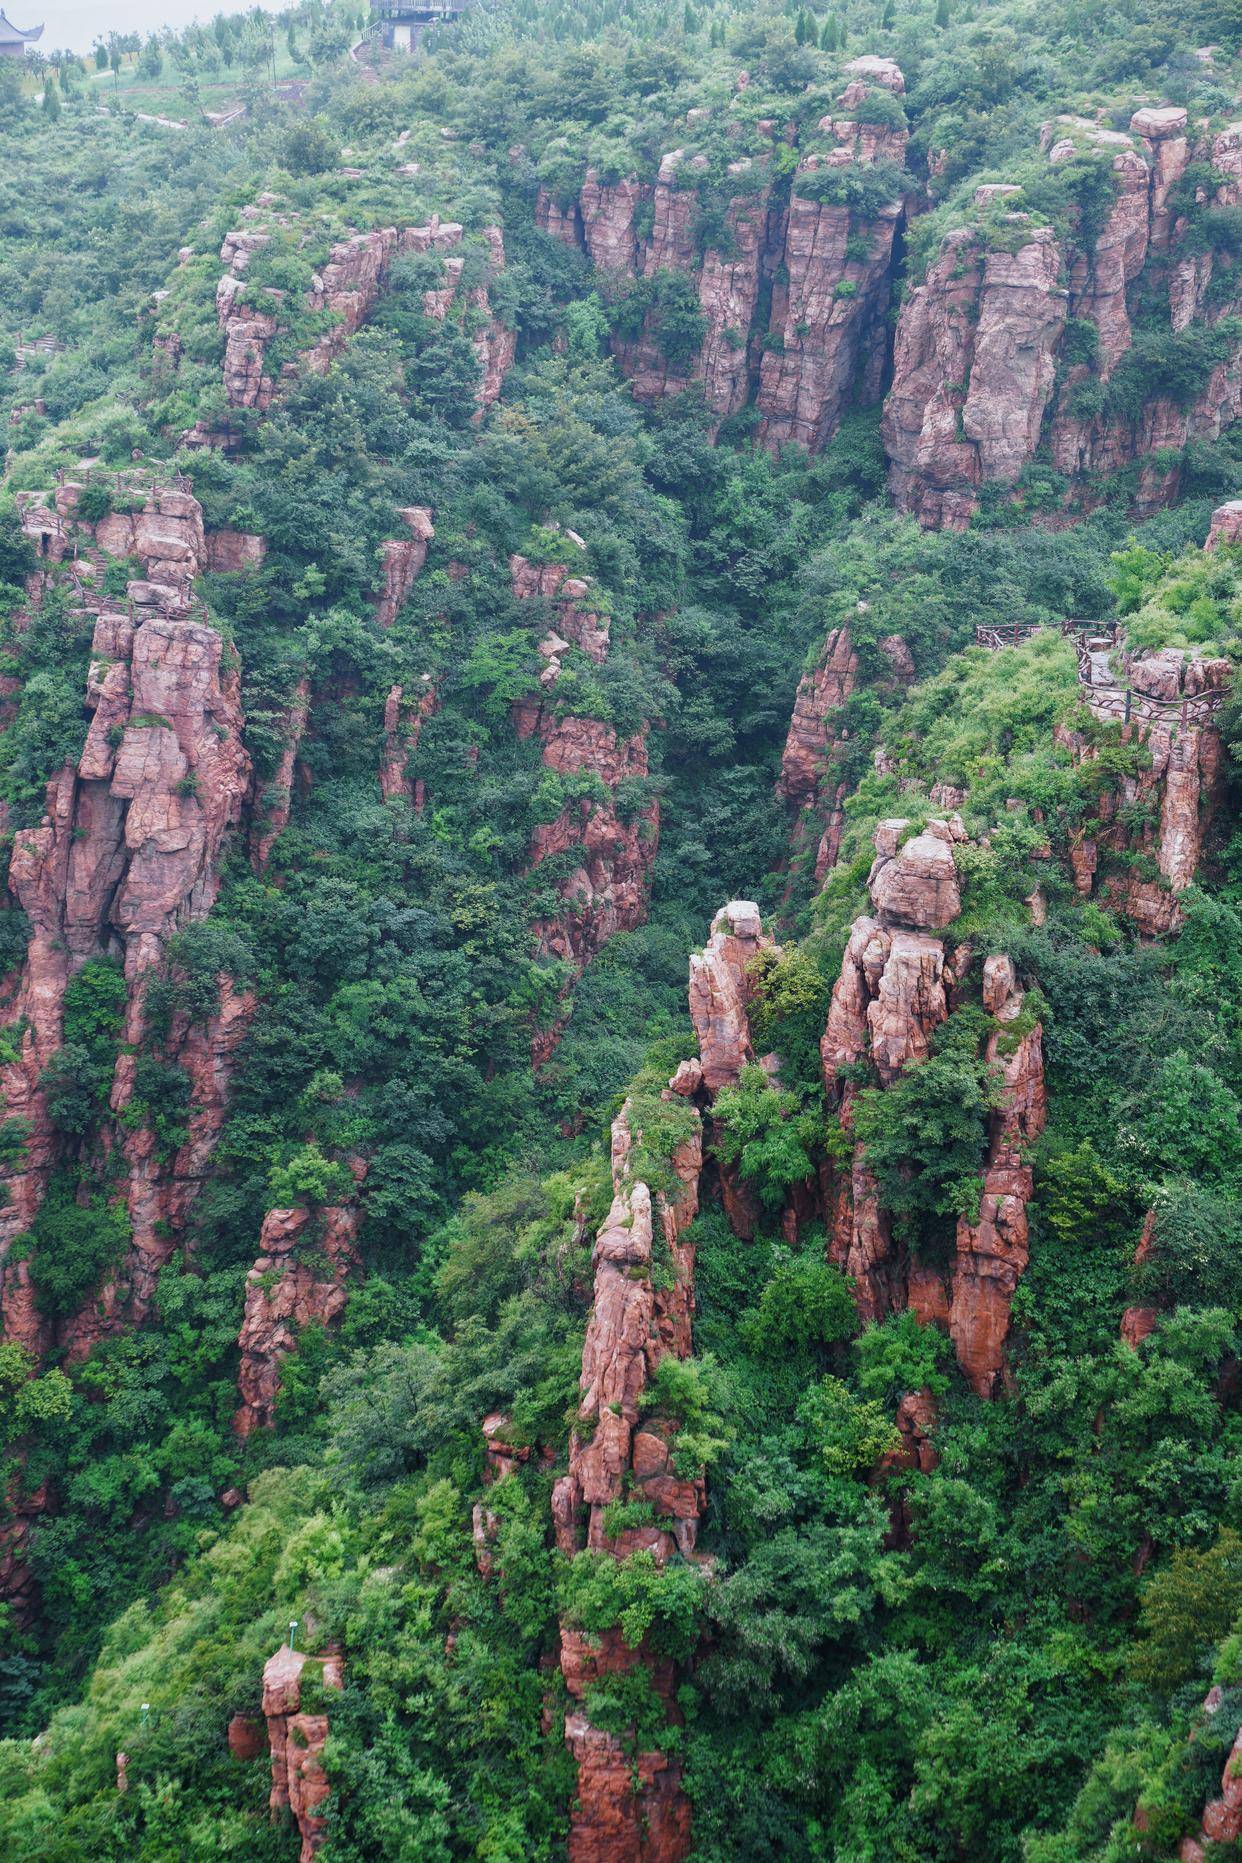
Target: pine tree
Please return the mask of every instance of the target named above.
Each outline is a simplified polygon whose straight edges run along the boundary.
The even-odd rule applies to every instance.
[[[50,121],[57,121],[61,115],[61,105],[58,89],[54,79],[49,72],[44,86],[42,106],[44,116]]]
[[[938,29],[943,30],[947,28],[950,22],[949,0],[937,0],[934,22]]]
[[[686,36],[692,36],[698,32],[699,22],[688,0],[686,0],[683,16],[683,31]]]
[[[825,21],[820,39],[820,46],[822,50],[830,52],[836,50],[838,46],[837,28],[835,16],[830,13]]]
[[[895,9],[894,0],[887,0],[881,19],[881,29],[885,31],[892,31],[895,21]]]

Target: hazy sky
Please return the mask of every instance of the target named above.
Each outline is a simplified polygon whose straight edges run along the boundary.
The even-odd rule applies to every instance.
[[[62,48],[87,52],[96,38],[105,38],[110,30],[119,32],[140,31],[144,33],[167,26],[181,27],[197,19],[206,21],[219,12],[249,11],[254,0],[239,5],[237,0],[102,0],[41,0],[0,0],[0,5],[14,24],[25,30],[43,21],[45,29],[39,48],[46,51]],[[268,11],[278,11],[287,0],[257,0]]]

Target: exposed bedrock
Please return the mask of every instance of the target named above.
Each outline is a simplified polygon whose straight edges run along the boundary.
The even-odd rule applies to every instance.
[[[1086,150],[1110,166],[1114,197],[1100,225],[1061,238],[1020,211],[1004,213],[1003,199],[1018,190],[994,185],[976,190],[984,221],[950,231],[922,280],[907,292],[898,318],[891,383],[882,428],[896,502],[927,526],[961,528],[969,521],[984,486],[1012,487],[1043,444],[1057,470],[1067,476],[1079,509],[1091,505],[1094,480],[1140,461],[1133,503],[1140,516],[1178,496],[1181,467],[1151,457],[1179,452],[1192,440],[1214,440],[1242,411],[1242,364],[1235,349],[1217,362],[1196,394],[1176,398],[1159,390],[1111,399],[1108,386],[1131,348],[1139,299],[1164,295],[1171,339],[1195,324],[1216,325],[1238,309],[1212,248],[1188,239],[1189,221],[1176,209],[1177,190],[1194,161],[1213,171],[1211,186],[1200,189],[1199,206],[1232,207],[1242,199],[1242,124],[1191,142],[1182,108],[1156,105],[1135,112],[1128,134],[1103,129],[1087,119],[1061,118],[1044,126],[1043,147],[1053,168]]]
[[[85,704],[92,717],[80,757],[50,782],[43,822],[14,836],[8,886],[31,920],[31,939],[8,1019],[23,1026],[19,1057],[0,1070],[6,1115],[30,1122],[27,1156],[7,1179],[8,1201],[0,1217],[0,1238],[30,1228],[61,1150],[40,1078],[63,1043],[63,995],[70,979],[88,959],[107,954],[122,959],[127,991],[123,1040],[109,1101],[113,1115],[122,1115],[132,1099],[136,1049],[145,1036],[145,990],[171,934],[207,914],[217,894],[222,851],[250,792],[250,767],[242,742],[238,668],[215,629],[190,616],[189,578],[202,563],[201,511],[186,494],[165,494],[133,523],[150,581],[131,583],[129,611],[111,610],[106,597],[93,597],[94,635]],[[223,1117],[228,1069],[253,1005],[221,979],[220,1008],[203,1026],[175,1023],[164,1047],[189,1074],[195,1101],[189,1137],[172,1160],[157,1158],[150,1130],[119,1128],[133,1241],[128,1259],[88,1312],[69,1322],[65,1341],[79,1352],[100,1332],[142,1317],[203,1176]],[[3,1278],[6,1326],[33,1346],[27,1266],[11,1264]]]
[[[552,1504],[557,1544],[568,1555],[585,1546],[623,1560],[641,1549],[663,1564],[676,1553],[691,1558],[706,1499],[702,1471],[678,1472],[674,1423],[642,1401],[664,1356],[690,1354],[694,1291],[694,1248],[687,1236],[697,1210],[702,1148],[700,1115],[670,1088],[664,1099],[679,1111],[668,1161],[676,1188],[656,1192],[633,1174],[632,1160],[645,1135],[631,1127],[633,1110],[628,1100],[612,1127],[613,1203],[593,1246],[594,1293],[583,1353],[578,1420],[570,1441],[569,1472],[556,1481]],[[584,1703],[591,1684],[643,1664],[671,1722],[678,1720],[675,1667],[643,1646],[630,1650],[616,1630],[593,1638],[566,1624],[561,1631],[561,1667],[570,1700],[564,1735],[579,1768],[567,1851],[575,1863],[624,1859],[681,1859],[690,1849],[690,1806],[682,1791],[680,1760],[657,1748],[633,1755],[618,1736],[592,1725]],[[651,1504],[651,1525],[610,1527],[607,1509],[627,1496]],[[654,1273],[657,1258],[668,1263],[672,1272]]]
[[[983,965],[983,1005],[992,1020],[984,1057],[995,1070],[1001,1101],[991,1121],[977,1217],[957,1222],[955,1263],[949,1287],[937,1270],[915,1259],[896,1236],[863,1146],[855,1142],[851,1161],[834,1188],[830,1255],[854,1281],[859,1314],[868,1321],[909,1307],[926,1323],[948,1325],[962,1369],[981,1395],[991,1395],[1000,1379],[1013,1292],[1027,1264],[1027,1208],[1032,1192],[1027,1150],[1042,1129],[1045,1107],[1040,1024],[1023,1020],[1023,995],[1008,957],[991,955]],[[894,1085],[907,1068],[925,1061],[972,961],[970,947],[945,938],[961,907],[952,848],[966,836],[955,816],[903,841],[908,823],[885,821],[876,832],[876,855],[869,881],[874,913],[854,922],[820,1046],[826,1087],[844,1131],[852,1137],[857,1087],[842,1075],[868,1060],[881,1089]]]
[[[337,1321],[347,1305],[350,1279],[361,1266],[356,1241],[361,1215],[356,1195],[349,1203],[313,1209],[304,1206],[269,1210],[263,1220],[257,1259],[247,1275],[244,1314],[238,1342],[241,1358],[238,1375],[239,1407],[234,1417],[234,1430],[241,1437],[273,1423],[283,1361],[295,1350],[299,1336],[308,1325],[328,1326]],[[367,1167],[358,1159],[350,1162],[356,1186],[360,1187]]]
[[[638,333],[614,338],[613,351],[637,398],[650,402],[700,384],[715,427],[752,401],[758,412],[758,437],[773,450],[793,442],[816,452],[832,438],[847,407],[878,401],[883,386],[895,235],[904,211],[901,196],[868,213],[816,199],[825,171],[904,162],[907,132],[882,121],[866,122],[865,99],[877,91],[900,96],[905,80],[892,60],[863,57],[846,68],[849,80],[834,110],[803,131],[816,145],[802,154],[789,196],[772,186],[772,154],[740,155],[727,166],[723,237],[705,245],[700,231],[709,157],[682,147],[665,153],[653,183],[630,177],[607,182],[589,168],[576,203],[565,205],[541,189],[536,205],[536,223],[558,240],[583,247],[606,280],[654,280],[673,272],[691,280],[703,329],[693,353],[670,362],[662,347],[658,313],[648,312]]]

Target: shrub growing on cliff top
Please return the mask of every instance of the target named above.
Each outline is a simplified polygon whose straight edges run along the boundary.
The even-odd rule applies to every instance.
[[[855,1102],[853,1124],[880,1192],[880,1200],[911,1243],[931,1243],[948,1219],[977,1216],[981,1186],[980,1171],[986,1148],[988,1117],[998,1103],[999,1087],[979,1050],[989,1024],[981,1009],[966,1008],[956,1011],[935,1035],[929,1059],[908,1064],[890,1086],[866,1089]]]

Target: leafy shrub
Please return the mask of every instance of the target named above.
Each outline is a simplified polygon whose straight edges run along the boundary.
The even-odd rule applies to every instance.
[[[858,1320],[850,1286],[840,1271],[810,1252],[780,1265],[765,1286],[756,1309],[743,1317],[739,1331],[748,1350],[779,1362],[787,1356],[816,1351],[851,1336]]]
[[[33,1272],[40,1309],[51,1322],[76,1313],[104,1275],[119,1264],[130,1241],[130,1227],[124,1204],[98,1193],[81,1197],[70,1179],[57,1177],[50,1186],[33,1226]]]
[[[812,1153],[821,1128],[815,1113],[805,1109],[798,1095],[776,1087],[761,1066],[752,1064],[743,1068],[738,1082],[721,1088],[712,1106],[716,1149],[728,1162],[737,1164],[743,1176],[754,1185],[763,1203],[771,1209],[780,1206],[790,1185],[805,1181],[813,1172]]]
[[[936,1035],[929,1059],[909,1064],[888,1088],[869,1088],[858,1096],[854,1110],[855,1130],[879,1189],[881,1204],[911,1240],[930,1239],[938,1219],[977,1216],[989,1116],[998,1102],[998,1086],[978,1051],[985,1031],[983,1012],[967,1008],[957,1011]]]

